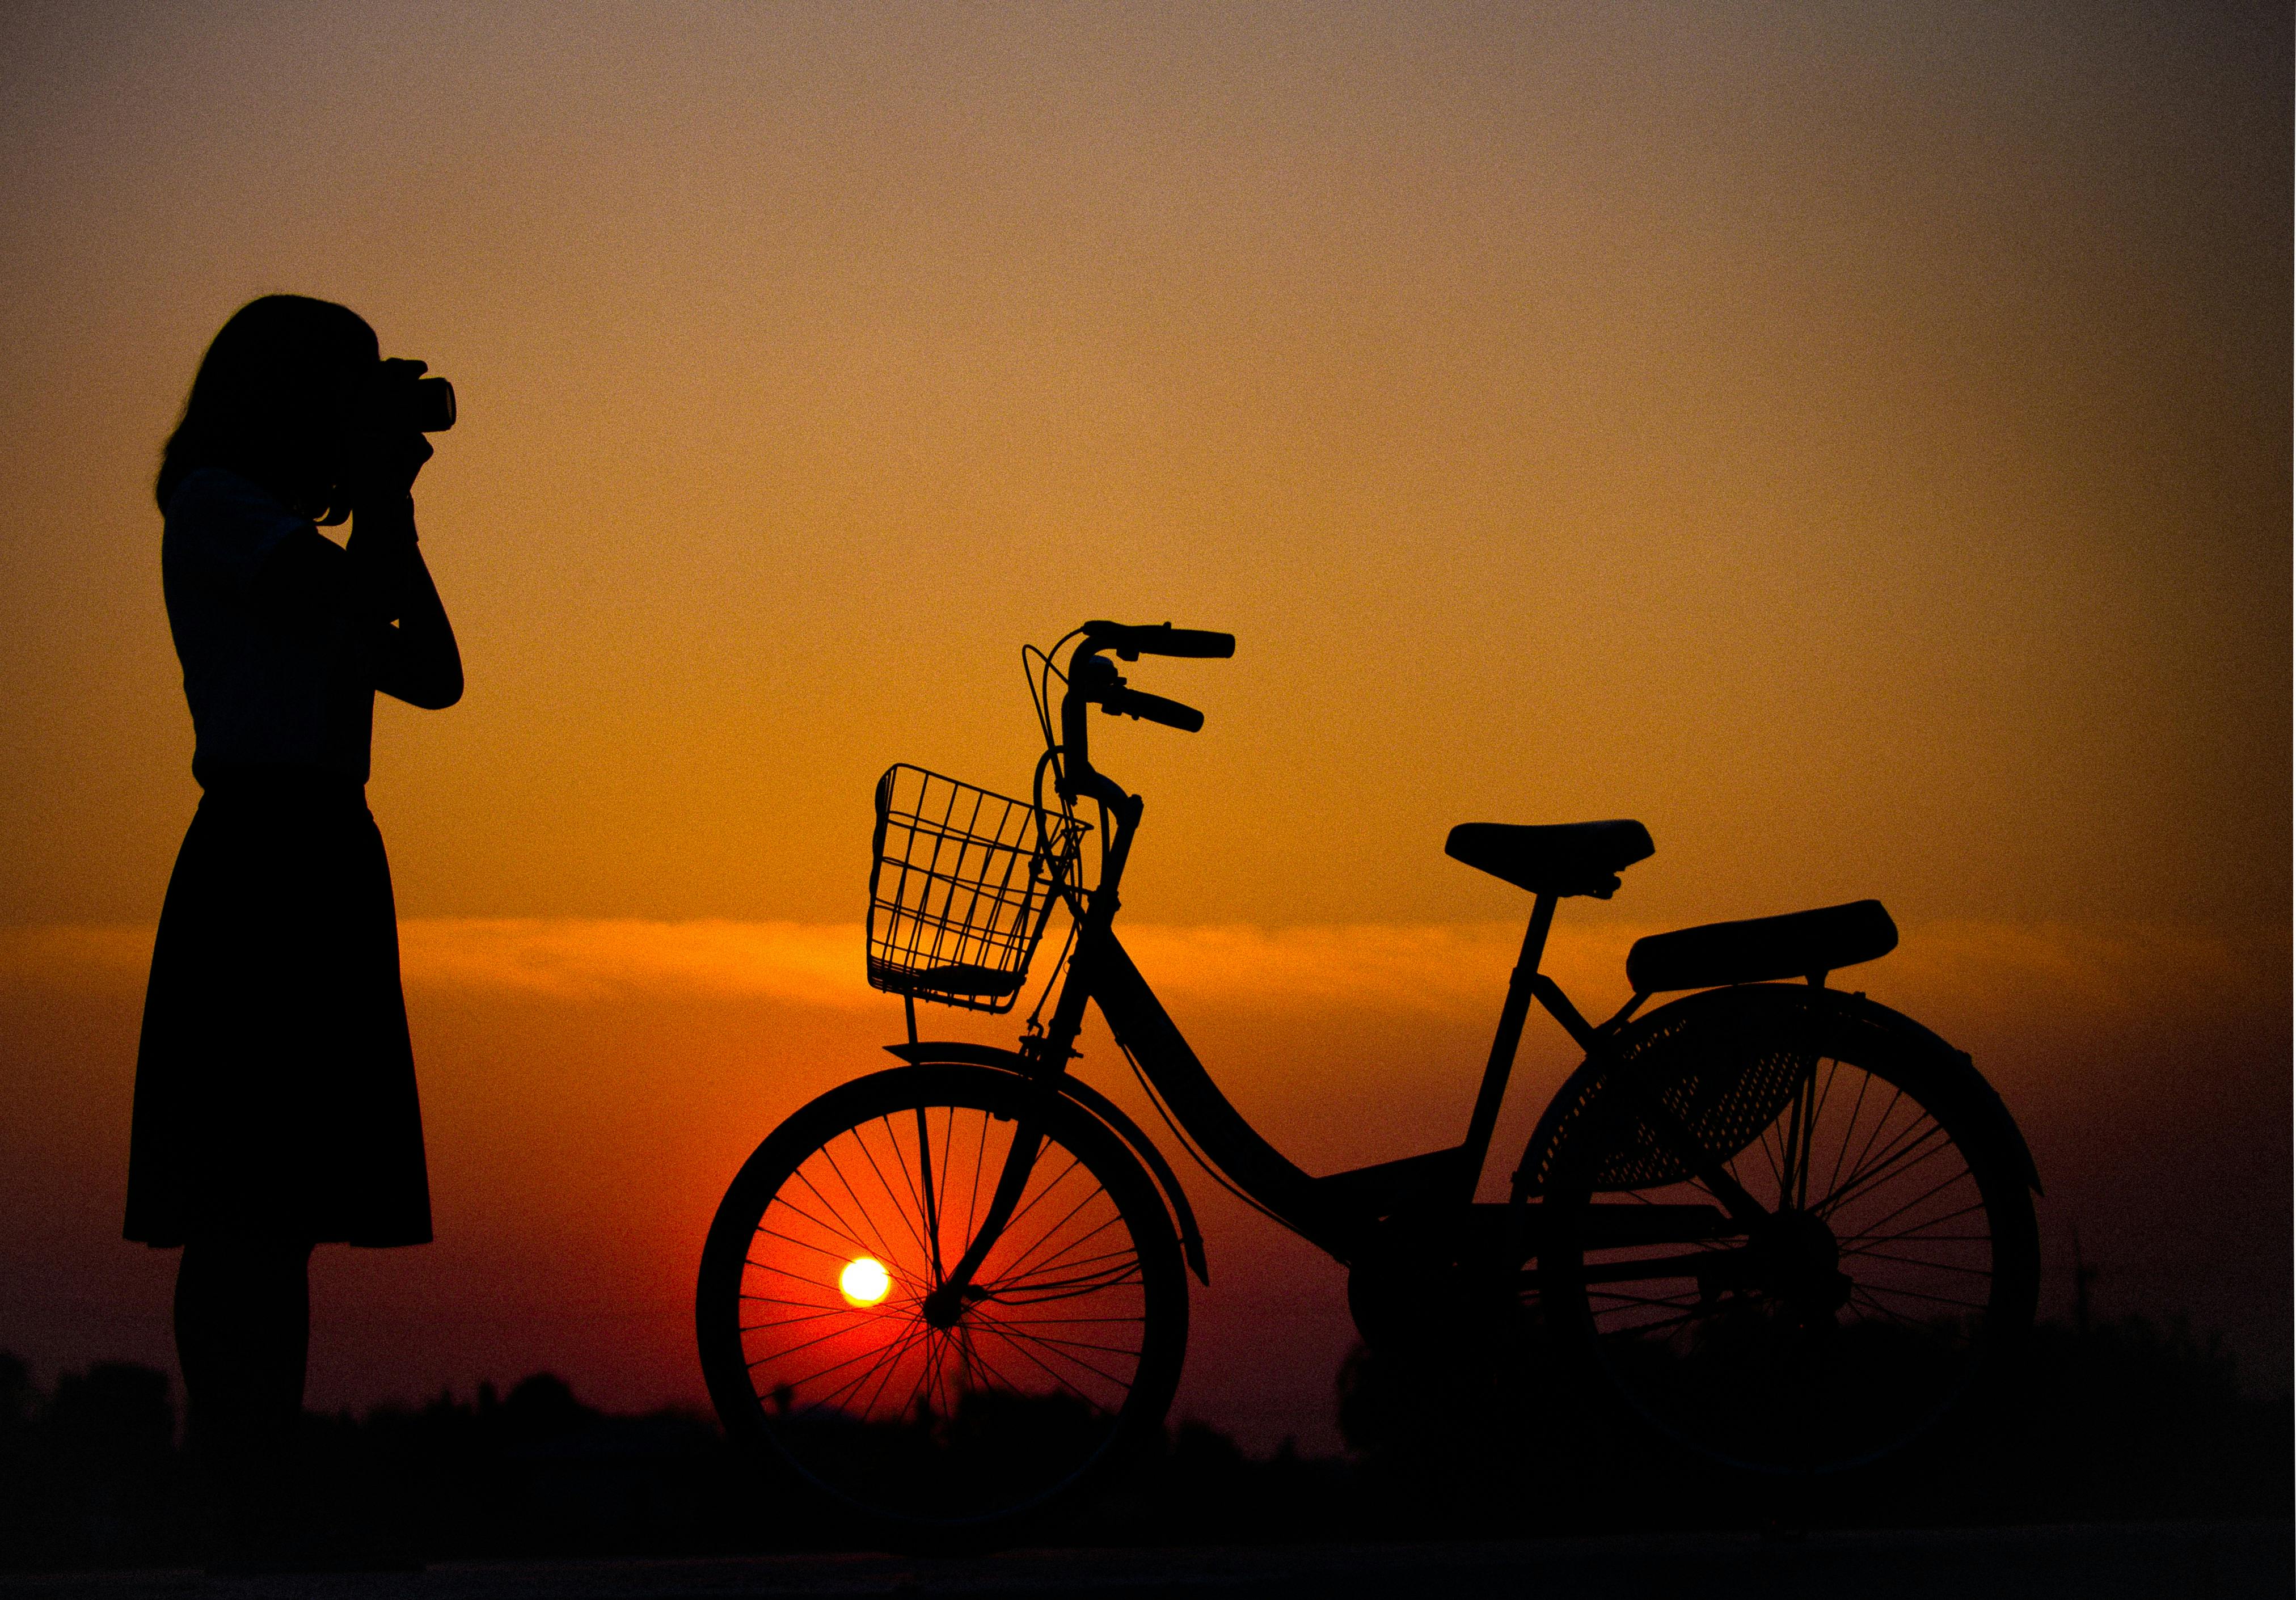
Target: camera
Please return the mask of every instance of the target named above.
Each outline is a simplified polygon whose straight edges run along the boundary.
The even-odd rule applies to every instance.
[[[424,375],[428,364],[414,360],[391,359],[381,362],[365,399],[372,424],[385,431],[405,429],[430,434],[453,428],[456,416],[455,393],[450,382],[443,378]]]

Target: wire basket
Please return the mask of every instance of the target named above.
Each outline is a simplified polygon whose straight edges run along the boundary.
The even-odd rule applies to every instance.
[[[1086,825],[909,765],[897,763],[881,778],[875,792],[876,817],[867,936],[867,980],[879,989],[965,1008],[1002,1013],[1015,1003],[1055,899],[1054,886],[1073,866]]]

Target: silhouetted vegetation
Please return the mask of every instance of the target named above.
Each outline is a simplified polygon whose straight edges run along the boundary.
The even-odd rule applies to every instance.
[[[2131,1317],[2079,1333],[2046,1324],[1994,1422],[1934,1440],[1898,1461],[1788,1497],[1773,1481],[1726,1479],[1671,1456],[1538,1374],[1569,1368],[1496,1360],[1402,1361],[1357,1351],[1340,1374],[1338,1400],[1349,1458],[1250,1457],[1215,1429],[1186,1423],[1169,1432],[1162,1450],[1052,1534],[1074,1543],[1220,1543],[1330,1538],[1510,1536],[1649,1528],[1859,1525],[2286,1516],[2292,1492],[2291,1402],[2246,1394],[2220,1342]],[[305,1420],[291,1514],[320,1556],[371,1563],[481,1557],[695,1554],[807,1547],[819,1538],[806,1508],[737,1459],[711,1418],[677,1411],[613,1416],[582,1404],[561,1379],[539,1374],[509,1391]],[[200,1500],[165,1374],[118,1363],[66,1374],[43,1393],[15,1358],[0,1356],[0,1562],[13,1569],[176,1563],[200,1558]]]
[[[183,1476],[176,1443],[176,1420],[167,1374],[139,1366],[109,1363],[62,1376],[50,1394],[37,1391],[20,1358],[0,1353],[0,1555],[13,1567],[97,1561],[125,1565],[164,1559],[176,1547],[172,1512]]]
[[[1357,1459],[1366,1500],[1397,1530],[1462,1536],[1496,1532],[1628,1530],[1639,1528],[1865,1526],[2286,1516],[2292,1495],[2291,1402],[2243,1393],[2222,1341],[2134,1317],[2078,1334],[2061,1324],[2040,1324],[2016,1373],[1956,1421],[1874,1467],[1800,1481],[1715,1473],[1660,1444],[1597,1397],[1561,1388],[1577,1382],[1564,1361],[1386,1360],[1358,1349],[1340,1374],[1340,1419]],[[1534,1326],[1521,1336],[1535,1349],[1541,1335]]]

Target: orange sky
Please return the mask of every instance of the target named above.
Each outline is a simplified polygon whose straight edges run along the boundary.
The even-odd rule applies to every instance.
[[[1590,952],[1629,931],[1872,895],[1909,931],[1867,983],[1980,1054],[2086,1206],[2162,1184],[2229,1243],[2165,1279],[2130,1245],[2127,1303],[2183,1305],[2280,1341],[2285,1382],[2290,914],[2289,26],[2284,10],[2078,8],[12,8],[0,17],[0,1071],[29,1087],[6,1138],[10,1270],[45,1273],[71,1305],[0,1332],[49,1364],[133,1348],[156,1358],[157,1265],[107,1241],[120,1187],[138,957],[194,799],[189,725],[160,608],[155,458],[206,340],[244,299],[274,289],[343,299],[458,384],[465,417],[424,473],[424,545],[456,620],[472,692],[442,715],[378,717],[375,804],[409,935],[443,1243],[402,1260],[343,1257],[341,1305],[389,1291],[483,1321],[477,1286],[562,1245],[606,1327],[690,1274],[694,1205],[810,1089],[857,1071],[895,1011],[803,984],[857,982],[869,785],[901,758],[1017,786],[1033,752],[1016,647],[1090,614],[1233,629],[1231,663],[1168,663],[1139,681],[1204,707],[1197,738],[1128,728],[1109,764],[1151,796],[1129,888],[1177,974],[1205,926],[1238,930],[1258,997],[1206,1001],[1212,1065],[1289,1148],[1337,1159],[1368,1114],[1415,1136],[1454,1064],[1396,1070],[1379,1049],[1333,1042],[1329,1103],[1293,1095],[1281,1029],[1315,982],[1298,940],[1396,954],[1517,915],[1517,899],[1439,854],[1451,823],[1644,818],[1660,844],[1612,907],[1574,908]],[[497,1377],[547,1359],[635,1404],[693,1391],[662,1315],[557,1356],[519,1314]],[[1421,1063],[1472,1062],[1487,1005],[1453,995],[1426,1044],[1408,983],[1350,992],[1344,1019]],[[1191,1379],[1237,1417],[1253,1385],[1201,1358],[1249,1320],[1217,1278]],[[1310,1262],[1227,1221],[1274,1301],[1335,1301]],[[498,964],[512,918],[529,951],[620,986],[522,989]],[[478,1343],[435,1341],[436,1374],[479,1376]]]

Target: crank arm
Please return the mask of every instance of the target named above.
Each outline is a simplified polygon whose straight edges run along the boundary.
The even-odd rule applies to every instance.
[[[1630,1246],[1676,1244],[1729,1236],[1744,1231],[1719,1207],[1703,1204],[1647,1204],[1596,1202],[1587,1206],[1578,1219],[1585,1249],[1609,1249]]]
[[[1695,1251],[1624,1261],[1581,1262],[1570,1279],[1578,1284],[1642,1282],[1655,1279],[1693,1278],[1698,1282],[1702,1300],[1711,1299],[1718,1289],[1740,1287],[1753,1279],[1751,1251],[1742,1246]],[[1550,1268],[1527,1268],[1517,1275],[1518,1286],[1525,1292],[1538,1292]]]
[[[1710,1283],[1733,1285],[1751,1276],[1751,1251],[1745,1247],[1692,1251],[1671,1256],[1631,1260],[1582,1264],[1576,1276],[1588,1283],[1620,1283],[1658,1278],[1695,1278],[1703,1292]]]

